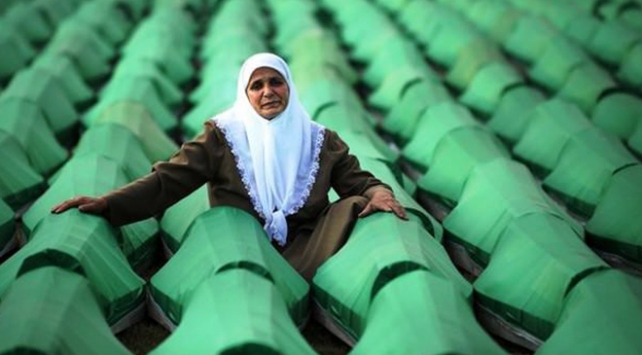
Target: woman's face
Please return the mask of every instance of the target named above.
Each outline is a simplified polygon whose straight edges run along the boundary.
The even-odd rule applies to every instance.
[[[285,80],[278,71],[271,68],[262,67],[255,70],[250,77],[246,90],[246,94],[251,105],[258,114],[269,120],[275,117],[284,111],[288,103],[289,97],[289,88]]]

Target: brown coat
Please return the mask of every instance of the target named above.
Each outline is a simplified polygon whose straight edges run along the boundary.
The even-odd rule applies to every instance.
[[[207,182],[211,206],[230,206],[239,208],[253,215],[263,224],[263,220],[256,213],[236,167],[235,159],[220,129],[210,120],[205,124],[205,131],[194,140],[186,143],[172,157],[168,162],[159,162],[154,165],[153,172],[144,177],[108,194],[106,198],[109,207],[105,217],[115,226],[127,224],[157,215]],[[287,250],[293,240],[297,238],[300,230],[305,230],[307,239],[313,234],[314,239],[321,238],[316,244],[323,241],[339,245],[327,245],[327,251],[323,252],[318,263],[314,263],[314,268],[333,253],[345,242],[347,235],[330,237],[323,236],[334,231],[342,234],[349,233],[358,209],[363,207],[364,201],[359,202],[360,207],[348,207],[349,212],[341,220],[325,218],[329,207],[328,193],[331,187],[343,198],[363,195],[365,191],[371,187],[383,184],[368,172],[361,169],[357,159],[348,152],[348,147],[339,137],[336,132],[326,129],[319,162],[319,171],[307,202],[297,213],[287,217],[289,233],[286,249],[278,248],[283,253],[296,257],[292,250]],[[314,229],[324,229],[323,233],[311,233]],[[322,220],[326,227],[317,226],[317,222]],[[302,251],[307,247],[303,245],[296,248]]]

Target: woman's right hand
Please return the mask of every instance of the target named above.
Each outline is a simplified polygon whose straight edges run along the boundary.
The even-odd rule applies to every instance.
[[[104,198],[100,197],[77,196],[71,199],[65,201],[53,207],[51,210],[52,213],[57,214],[61,213],[71,208],[78,208],[78,210],[84,213],[97,214],[101,214],[107,210],[108,206],[107,202]]]

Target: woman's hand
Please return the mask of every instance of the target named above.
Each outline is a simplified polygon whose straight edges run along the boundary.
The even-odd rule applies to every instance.
[[[51,212],[56,214],[61,213],[71,208],[78,208],[78,210],[84,213],[97,214],[101,214],[106,211],[108,206],[107,202],[104,198],[100,197],[77,196],[77,197],[65,201],[52,208]]]
[[[374,187],[366,191],[366,195],[370,200],[370,201],[358,216],[360,218],[365,217],[377,211],[392,212],[401,219],[407,220],[406,212],[404,208],[395,198],[392,192],[386,188],[378,187]]]

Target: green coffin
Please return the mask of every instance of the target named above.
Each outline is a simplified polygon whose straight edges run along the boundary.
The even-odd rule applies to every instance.
[[[524,16],[516,23],[516,27],[508,37],[502,43],[503,47],[507,52],[520,59],[530,63],[537,61],[543,54],[551,41],[560,36],[558,32],[551,23],[533,14]]]
[[[255,218],[241,210],[230,207],[217,207],[204,212],[193,222],[181,247],[165,266],[151,278],[151,293],[154,299],[174,323],[181,323],[184,308],[196,289],[210,275],[222,273],[227,270],[240,268],[249,270],[270,280],[274,283],[282,295],[289,311],[296,324],[303,324],[308,315],[308,297],[309,287],[305,281],[279,254],[271,245],[263,229]]]
[[[533,213],[548,213],[566,221],[579,238],[583,238],[583,229],[581,224],[573,219],[540,188],[539,184],[533,177],[526,167],[514,161],[501,158],[477,166],[470,175],[456,207],[451,211],[443,222],[443,226],[450,232],[452,238],[459,244],[463,245],[471,256],[475,260],[482,266],[488,264],[503,232],[511,223],[522,216]]]
[[[12,208],[8,205],[0,198],[0,255],[8,243],[14,236],[15,230],[14,212]]]
[[[178,150],[178,146],[162,131],[154,121],[149,111],[141,104],[131,101],[120,101],[109,106],[105,107],[101,114],[95,119],[94,126],[98,126],[104,124],[117,124],[125,127],[137,136],[143,147],[150,162],[169,159],[174,152]]]
[[[369,62],[363,75],[363,81],[371,87],[376,87],[382,84],[385,78],[392,72],[400,68],[415,68],[427,77],[435,79],[436,75],[430,68],[424,58],[421,52],[411,41],[399,34],[386,41],[379,49],[368,58]]]
[[[31,68],[37,68],[48,72],[57,79],[67,98],[76,106],[83,106],[90,102],[94,97],[94,93],[91,88],[87,85],[70,57],[62,55],[50,54],[45,54],[38,56]]]
[[[0,296],[22,275],[45,266],[57,266],[83,275],[89,280],[109,324],[113,324],[145,301],[144,281],[134,273],[124,255],[118,246],[115,236],[116,231],[102,218],[85,214],[74,209],[59,215],[50,214],[34,229],[29,242],[0,266]]]
[[[524,81],[521,75],[514,69],[512,65],[501,61],[496,61],[488,64],[480,69],[475,75],[469,85],[459,99],[464,104],[488,116],[493,114],[497,108],[504,92],[510,87],[521,84]]]
[[[474,127],[468,126],[455,129],[446,134],[435,148],[433,158],[428,171],[417,182],[420,189],[440,196],[448,201],[457,201],[460,197],[467,179],[472,170],[478,165],[500,158],[510,159],[510,155],[505,148],[496,138],[493,134],[481,127]]]
[[[540,104],[530,115],[529,122],[521,138],[513,148],[513,153],[520,159],[533,166],[537,173],[546,174],[554,168],[567,141],[574,134],[591,128],[592,124],[587,117],[577,106],[560,99],[553,99]]]
[[[603,94],[616,88],[617,84],[608,72],[597,65],[592,63],[587,63],[579,66],[572,70],[567,80],[557,93],[557,96],[565,99],[576,104],[586,113],[590,115],[601,98]]]
[[[621,64],[631,48],[641,41],[642,37],[639,31],[631,28],[619,21],[604,21],[598,29],[589,45],[590,52],[598,58],[611,65],[616,66]]]
[[[22,99],[15,99],[9,98],[4,100],[0,99],[0,130],[5,132],[12,136],[19,142],[28,158],[29,165],[38,173],[44,175],[48,175],[65,162],[68,154],[65,148],[59,144],[50,128],[49,128],[46,120],[39,107],[35,104],[29,101]]]
[[[495,43],[484,41],[478,41],[467,47],[460,53],[454,65],[449,70],[445,79],[450,84],[460,90],[466,89],[471,83],[478,72],[488,65],[494,62],[504,62],[502,53]]]
[[[36,55],[36,51],[24,37],[9,25],[0,22],[0,50],[3,54],[0,58],[0,80],[5,81],[9,81],[13,75],[21,69],[25,68],[31,60]]]
[[[206,184],[201,187],[166,210],[163,215],[160,225],[163,239],[167,246],[172,252],[176,252],[180,247],[186,237],[186,233],[194,220],[201,214],[210,209],[210,204],[208,194],[209,186]]]
[[[577,67],[584,64],[591,63],[591,59],[588,56],[576,43],[572,42],[563,36],[560,35],[549,42],[545,50],[532,66],[529,71],[529,77],[539,84],[552,91],[557,91],[561,89],[569,79],[572,71]]]
[[[45,73],[40,69],[35,69],[31,70],[25,70],[15,75],[8,88],[3,93],[3,99],[13,98],[26,100],[37,104],[45,117],[50,128],[54,132],[58,139],[66,140],[70,140],[74,129],[77,125],[79,120],[78,115],[71,101],[58,81],[52,74]]]
[[[600,99],[592,113],[591,118],[594,124],[602,129],[615,135],[624,140],[631,137],[637,126],[642,120],[639,113],[642,112],[642,98],[628,93],[620,92],[615,92]]]
[[[174,107],[181,103],[183,98],[183,94],[177,86],[170,80],[156,67],[152,65],[147,61],[135,58],[131,58],[120,61],[113,73],[110,83],[103,88],[101,93],[101,97],[108,97],[111,84],[115,86],[114,90],[118,90],[119,82],[121,78],[136,78],[139,80],[151,80],[159,96],[165,105],[170,107]]]
[[[368,312],[366,330],[350,354],[423,354],[501,354],[505,353],[478,324],[469,301],[463,296],[458,288],[450,281],[424,270],[417,270],[397,277],[384,286],[374,299]]]
[[[328,314],[336,322],[353,338],[360,338],[367,326],[367,314],[376,295],[390,282],[404,274],[419,270],[427,271],[437,276],[447,279],[464,298],[471,297],[471,286],[459,273],[451,262],[445,250],[422,226],[417,217],[409,215],[410,220],[404,221],[389,213],[378,213],[366,218],[358,220],[346,245],[319,268],[313,279],[315,300]]]
[[[157,348],[150,353],[155,355],[184,353],[239,354],[315,354],[298,330],[295,324],[289,316],[287,307],[278,289],[270,279],[243,268],[233,268],[221,272],[204,275],[191,296],[186,300],[180,323],[175,332]]]
[[[487,123],[488,127],[498,136],[513,144],[519,140],[529,123],[532,116],[531,112],[540,104],[545,101],[544,95],[539,91],[533,88],[526,86],[518,86],[504,93],[494,113]]]
[[[403,67],[394,69],[388,72],[381,84],[377,86],[368,98],[368,103],[373,107],[384,111],[385,112],[389,111],[401,101],[402,95],[409,87],[417,82],[424,81],[429,81],[432,79],[424,73],[421,69],[410,66]]]
[[[562,197],[569,207],[578,212],[587,216],[591,215],[596,205],[600,200],[606,185],[615,172],[627,166],[641,164],[626,148],[618,139],[605,133],[599,129],[594,127],[573,135],[569,138],[560,153],[557,163],[552,171],[543,181],[544,188],[554,191]]]
[[[577,284],[567,297],[562,314],[552,335],[538,350],[538,354],[608,354],[634,355],[642,353],[642,342],[639,331],[642,327],[642,283],[639,277],[635,277],[618,270],[606,270],[589,275]]]
[[[401,93],[400,99],[385,116],[382,125],[383,130],[395,136],[403,144],[407,143],[415,134],[416,128],[425,110],[438,104],[443,102],[452,101],[452,98],[444,86],[437,82],[425,80],[418,80],[407,85]]]
[[[104,318],[103,312],[94,296],[92,286],[89,281],[79,274],[55,267],[41,267],[22,276],[11,286],[0,306],[0,348],[0,354],[28,353],[39,354],[131,354],[111,332]]]
[[[22,226],[27,237],[40,221],[50,215],[51,208],[60,203],[75,196],[100,196],[129,182],[120,165],[113,160],[99,155],[89,154],[71,159],[57,175],[55,182],[50,187],[29,209],[23,216]],[[130,262],[135,265],[143,261],[139,258],[148,254],[153,245],[158,229],[158,224],[155,219],[151,218],[121,227],[120,232],[116,236],[121,247]]]
[[[604,188],[600,199],[593,214],[586,224],[586,229],[588,233],[587,239],[593,244],[603,249],[639,262],[642,261],[642,218],[639,217],[642,210],[642,167],[639,163],[622,169],[614,173]]]
[[[53,24],[48,20],[43,12],[39,12],[37,8],[26,2],[19,1],[15,1],[3,15],[4,22],[11,25],[18,30],[18,32],[30,42],[36,44],[43,43],[50,39],[53,34]]]
[[[413,136],[409,143],[403,148],[402,153],[403,157],[423,171],[427,170],[433,160],[434,151],[439,142],[448,132],[461,127],[479,126],[480,124],[472,115],[467,108],[455,102],[450,101],[446,101],[427,108],[420,117],[419,121],[414,130]]]
[[[159,128],[165,132],[170,132],[174,130],[178,127],[178,119],[165,104],[156,88],[155,84],[151,79],[143,78],[128,77],[119,79],[117,82],[110,82],[109,91],[102,93],[100,101],[89,110],[84,116],[82,120],[85,127],[91,127],[97,119],[107,107],[123,101],[134,102],[141,104],[147,109]]]
[[[0,161],[3,161],[0,165],[0,198],[15,210],[20,208],[27,203],[35,199],[43,191],[45,186],[43,177],[34,170],[29,164],[28,156],[24,151],[17,140],[2,130],[0,130]]]
[[[546,213],[531,213],[514,220],[504,231],[488,265],[474,283],[477,300],[484,307],[505,320],[522,328],[540,339],[545,340],[552,332],[560,316],[567,293],[583,278],[597,270],[608,268],[607,264],[603,261],[586,246],[567,222],[554,215]]]
[[[74,19],[81,21],[92,27],[104,38],[112,45],[116,45],[122,43],[128,36],[133,26],[125,12],[118,6],[124,6],[118,4],[114,1],[90,1],[82,4],[78,10],[74,15]]]
[[[617,77],[621,80],[629,85],[634,87],[638,89],[638,93],[642,86],[642,45],[637,43],[628,53],[624,59],[617,73]]]

